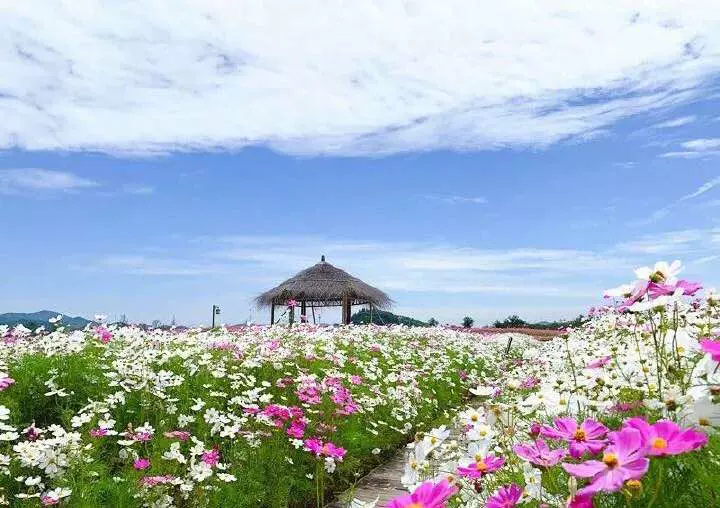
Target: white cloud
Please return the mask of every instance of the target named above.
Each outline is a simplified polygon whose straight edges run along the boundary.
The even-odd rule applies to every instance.
[[[705,151],[712,150],[720,148],[720,138],[703,138],[684,142],[680,145],[684,148],[695,151]]]
[[[14,168],[12,169],[0,169],[0,193],[12,194],[29,192],[36,193],[40,192],[63,191],[70,191],[84,188],[97,186],[98,183],[78,176],[72,173],[38,168]]]
[[[151,186],[147,185],[139,184],[124,184],[122,187],[122,192],[129,194],[136,195],[147,195],[155,193],[155,188]]]
[[[537,4],[521,0],[494,2],[411,0],[404,2],[228,2],[224,0],[193,0],[178,9],[168,0],[121,2],[78,0],[53,9],[40,0],[4,4],[0,51],[4,56],[0,87],[0,148],[95,150],[125,153],[152,153],[157,151],[224,149],[262,144],[293,153],[377,154],[428,149],[476,150],[503,147],[542,147],[569,138],[587,139],[627,116],[674,106],[702,96],[720,67],[720,13],[714,0],[694,0],[638,4],[624,0],[565,1]]]
[[[657,129],[672,128],[683,126],[692,123],[696,120],[696,116],[690,115],[672,119],[652,125],[652,127]]]
[[[691,140],[681,143],[681,147],[686,150],[680,151],[673,151],[662,154],[661,157],[679,158],[686,158],[690,159],[703,158],[720,155],[720,138],[701,138],[699,139]]]
[[[449,204],[487,204],[488,200],[484,197],[456,196],[458,195],[426,195],[425,197],[428,199],[439,201]]]

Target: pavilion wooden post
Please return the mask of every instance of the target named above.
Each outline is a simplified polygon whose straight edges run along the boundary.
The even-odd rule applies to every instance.
[[[307,310],[306,301],[302,300],[304,301],[301,301],[301,309],[300,313],[301,315],[300,319],[301,323],[303,322],[307,322]]]
[[[351,303],[349,297],[343,297],[342,304],[342,313],[343,317],[342,322],[344,324],[349,324],[351,320]]]
[[[275,318],[275,303],[271,304],[270,323],[272,325],[274,324]]]

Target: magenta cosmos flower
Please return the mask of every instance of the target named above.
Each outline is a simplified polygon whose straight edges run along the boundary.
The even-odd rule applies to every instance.
[[[563,440],[569,443],[569,447],[570,455],[575,458],[580,458],[587,450],[592,454],[597,454],[605,447],[606,441],[604,438],[608,431],[607,427],[596,421],[591,419],[587,419],[579,426],[573,418],[555,418],[554,423],[554,427],[543,425],[540,432],[541,436],[553,439]]]
[[[704,339],[699,341],[701,347],[703,351],[711,355],[711,358],[715,361],[720,362],[720,340]]]
[[[640,432],[646,455],[659,456],[676,455],[695,450],[707,444],[707,435],[692,428],[682,428],[672,421],[662,420],[651,425],[642,418],[636,417],[625,421],[624,426],[628,428],[634,428]]]
[[[584,368],[591,369],[599,368],[603,367],[608,364],[611,360],[611,356],[605,356],[588,363]]]
[[[457,488],[450,485],[445,479],[438,483],[428,482],[423,483],[410,494],[397,497],[391,500],[387,506],[390,508],[445,508],[450,497],[457,492]]]
[[[560,449],[556,450],[551,450],[543,439],[538,439],[532,443],[520,443],[513,446],[513,451],[520,457],[536,465],[546,467],[550,467],[558,464],[565,455],[565,451]]]
[[[578,464],[570,464],[566,463],[562,465],[566,472],[574,476],[582,478],[591,478],[590,484],[577,492],[579,496],[592,495],[600,491],[613,492],[619,490],[625,481],[640,478],[648,471],[649,461],[644,455],[644,445],[640,432],[632,428],[625,428],[618,432],[609,433],[612,444],[605,449],[602,460],[591,460]]]
[[[305,439],[305,449],[318,457],[323,456],[342,459],[346,453],[346,449],[337,446],[330,442],[323,442],[322,440],[315,438]]]
[[[461,476],[474,479],[479,478],[489,473],[495,472],[503,466],[505,462],[504,458],[494,456],[490,454],[483,458],[476,456],[476,462],[470,464],[466,467],[457,467],[457,473]]]
[[[149,468],[151,464],[149,459],[145,458],[139,458],[134,461],[133,465],[136,470],[144,470]]]
[[[516,506],[522,495],[522,490],[517,484],[513,484],[499,488],[494,494],[487,499],[486,508],[512,508]]]

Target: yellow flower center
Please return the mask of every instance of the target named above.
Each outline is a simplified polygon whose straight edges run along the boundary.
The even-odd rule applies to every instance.
[[[711,422],[706,418],[702,418],[702,417],[698,419],[698,424],[702,426],[710,426],[711,424]]]
[[[483,472],[487,471],[488,467],[488,466],[485,462],[481,460],[476,463],[476,470]]]
[[[626,486],[629,490],[637,492],[641,490],[642,486],[641,482],[638,480],[632,479],[634,480],[629,480],[626,482]]]
[[[578,441],[585,441],[586,437],[586,432],[582,429],[577,429],[574,434],[574,439]]]
[[[472,415],[471,417],[471,421],[475,422],[478,421],[478,416],[476,415]]]
[[[437,443],[438,441],[436,437],[432,436],[434,437],[431,437],[430,441],[432,445],[438,444]]]
[[[616,454],[612,453],[605,453],[602,460],[609,468],[613,468],[618,465],[618,458]]]
[[[424,504],[419,502],[415,502],[408,505],[408,508],[424,508]]]
[[[658,437],[654,439],[652,443],[652,447],[655,449],[664,449],[668,447],[667,441],[663,438]]]

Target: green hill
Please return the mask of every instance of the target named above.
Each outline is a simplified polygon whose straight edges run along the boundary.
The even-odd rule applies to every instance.
[[[416,319],[405,316],[397,315],[393,313],[386,311],[373,310],[372,315],[372,323],[381,325],[400,324],[411,326],[429,326],[428,323],[420,321]],[[371,320],[370,311],[366,309],[362,309],[351,316],[351,322],[354,324],[369,324]]]

